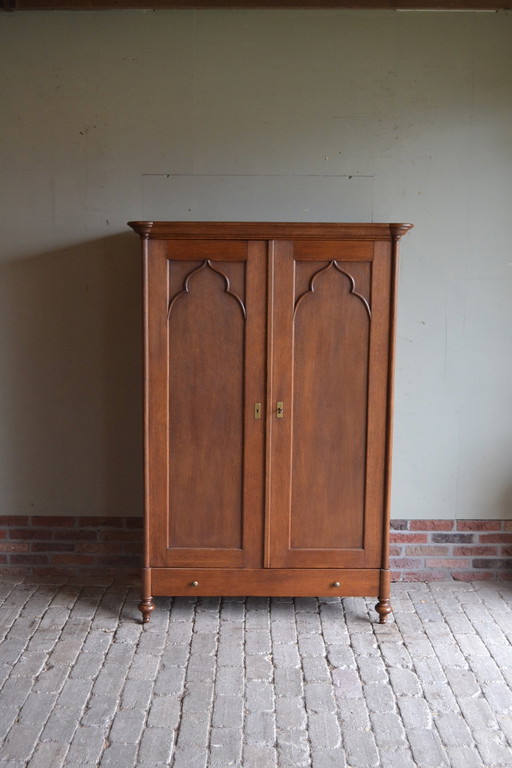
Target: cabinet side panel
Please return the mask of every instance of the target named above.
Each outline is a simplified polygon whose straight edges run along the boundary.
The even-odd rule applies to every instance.
[[[389,517],[386,513],[387,507],[389,467],[390,463],[391,432],[393,317],[394,313],[393,262],[391,243],[381,242],[375,244],[375,256],[372,273],[372,304],[374,311],[370,343],[370,385],[368,401],[367,503],[367,514],[365,536],[365,567],[378,567],[387,559],[383,555],[383,550],[387,552]]]
[[[243,291],[245,262],[212,262],[205,260],[198,263],[187,263],[188,270],[178,291],[170,291],[169,326],[169,492],[170,499],[169,547],[242,549],[244,352],[246,313]],[[169,260],[169,271],[171,276],[174,264]]]
[[[145,459],[145,504],[147,564],[152,566],[157,565],[165,565],[165,550],[162,544],[167,540],[167,510],[168,506],[167,455],[168,450],[166,425],[168,421],[167,340],[166,316],[168,301],[166,276],[167,272],[167,263],[164,245],[156,241],[145,242]]]

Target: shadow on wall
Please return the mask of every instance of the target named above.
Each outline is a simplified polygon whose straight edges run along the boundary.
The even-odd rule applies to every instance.
[[[141,275],[138,239],[130,232],[8,263],[0,268],[0,327],[2,354],[0,385],[3,430],[0,437],[1,514],[64,515],[139,515],[142,510],[142,424]]]

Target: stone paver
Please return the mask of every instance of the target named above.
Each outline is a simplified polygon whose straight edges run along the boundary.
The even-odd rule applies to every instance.
[[[302,598],[160,598],[148,626],[139,624],[137,586],[58,579],[42,584],[9,576],[0,583],[0,768],[14,768],[242,768],[504,768],[512,766],[512,584],[447,582],[398,584],[393,587],[394,614],[385,626],[377,625],[372,598]]]

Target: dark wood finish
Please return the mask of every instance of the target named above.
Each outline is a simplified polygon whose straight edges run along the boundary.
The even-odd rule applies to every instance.
[[[234,595],[378,595],[377,613],[382,624],[390,613],[388,555],[389,502],[397,241],[411,226],[399,224],[332,224],[131,222],[143,242],[145,286],[145,389],[146,457],[145,548],[141,612],[148,622],[155,595]],[[261,404],[257,419],[254,404]]]
[[[383,566],[380,571],[379,598],[375,608],[379,616],[379,623],[383,624],[386,623],[388,615],[392,610],[390,600],[390,572],[387,566],[387,562],[383,562]],[[382,549],[384,561],[387,557],[387,553],[389,548],[388,537],[385,537]],[[387,527],[389,528],[389,523]]]
[[[150,619],[151,612],[155,609],[155,605],[154,601],[152,597],[142,598],[138,605],[138,608],[142,615],[142,623],[148,623]]]
[[[491,11],[512,8],[512,0],[187,0],[2,0],[2,8],[7,11],[22,10],[94,10],[181,9],[236,8],[313,8],[392,9],[408,9],[487,10]]]
[[[309,261],[294,262],[294,253],[298,242],[277,245],[275,289],[275,360],[272,368],[275,379],[273,401],[282,400],[288,405],[283,418],[275,423],[272,483],[275,487],[275,497],[271,501],[271,567],[363,567],[365,563],[364,543],[366,484],[367,420],[370,320],[369,302],[371,263],[350,262],[351,266],[334,259],[337,250],[332,247],[327,260],[325,252],[311,253]],[[379,327],[376,321],[372,326],[376,333]],[[383,516],[380,506],[375,517]]]
[[[144,567],[142,573],[142,597],[140,603],[138,604],[138,608],[142,615],[142,623],[149,623],[151,612],[154,610],[155,606],[153,598],[151,594],[151,569],[147,567]]]
[[[156,241],[149,257],[147,306],[148,422],[149,439],[147,449],[151,495],[147,502],[152,566],[181,567],[237,567],[260,565],[261,546],[254,532],[263,519],[263,422],[254,420],[254,403],[264,401],[265,373],[264,367],[266,283],[266,244],[216,241],[214,249],[205,247],[204,241]]]
[[[293,222],[289,223],[275,222],[190,222],[132,221],[127,224],[143,238],[158,240],[176,239],[211,240],[305,240],[322,241],[326,240],[361,241],[388,241],[398,239],[409,231],[414,225],[401,223],[313,223]]]
[[[220,594],[228,596],[342,596],[348,594],[352,596],[363,596],[376,594],[379,588],[380,573],[378,569],[215,569],[201,569],[153,569],[151,576],[156,595],[192,596],[216,596]]]
[[[392,612],[390,601],[391,600],[387,598],[383,598],[376,604],[375,609],[379,616],[379,624],[385,624],[387,620],[388,615]]]

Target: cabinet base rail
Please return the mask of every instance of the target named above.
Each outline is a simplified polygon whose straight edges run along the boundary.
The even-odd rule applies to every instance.
[[[389,571],[382,569],[220,569],[208,568],[156,568],[143,569],[141,602],[138,607],[142,614],[142,623],[148,623],[155,606],[153,598],[159,596],[180,597],[184,596],[201,597],[219,596],[314,597],[336,596],[343,597],[361,597],[378,595],[378,602],[375,607],[379,617],[379,623],[384,624],[391,613]]]

